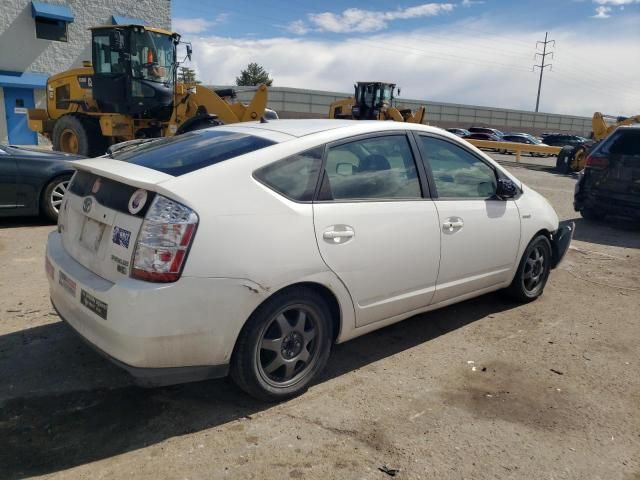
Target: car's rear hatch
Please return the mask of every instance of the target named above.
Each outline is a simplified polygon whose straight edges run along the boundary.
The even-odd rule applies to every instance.
[[[146,212],[154,197],[156,184],[175,177],[144,167],[107,158],[74,162],[73,165],[77,170],[62,206],[59,219],[59,228],[61,232],[63,245],[67,253],[86,268],[103,278],[113,282],[128,276],[132,262],[137,237]]]
[[[599,190],[612,194],[620,198],[626,198],[632,201],[640,202],[640,128],[620,129],[613,133],[610,139],[605,140],[605,143],[592,153],[596,156],[606,156],[609,165],[599,173],[593,172],[595,178],[594,187]]]

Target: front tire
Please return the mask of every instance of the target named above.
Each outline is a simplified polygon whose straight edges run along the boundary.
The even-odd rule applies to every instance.
[[[541,296],[545,287],[551,269],[552,253],[550,241],[545,235],[538,235],[529,244],[523,255],[514,278],[507,291],[512,298],[521,303],[527,303],[536,299]]]
[[[53,150],[90,157],[104,154],[107,148],[107,140],[102,135],[98,121],[87,117],[67,114],[56,121],[52,134]]]
[[[591,208],[583,207],[580,211],[581,216],[586,220],[591,221],[599,221],[604,220],[605,214],[599,210]]]
[[[232,355],[230,373],[233,380],[241,389],[257,399],[272,402],[286,400],[304,392],[310,383],[325,366],[330,354],[333,335],[330,309],[322,296],[312,290],[304,288],[294,288],[277,294],[270,298],[253,313],[241,332]]]
[[[53,222],[57,222],[59,210],[62,205],[62,201],[72,175],[62,175],[51,180],[46,186],[43,191],[41,201],[41,211],[44,216]]]

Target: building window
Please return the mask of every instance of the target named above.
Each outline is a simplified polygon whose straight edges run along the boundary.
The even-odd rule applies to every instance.
[[[66,42],[68,41],[67,28],[67,22],[65,21],[41,17],[35,17],[36,31],[36,37],[40,39]]]

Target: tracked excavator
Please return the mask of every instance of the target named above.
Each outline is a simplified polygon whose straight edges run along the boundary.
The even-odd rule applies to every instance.
[[[355,96],[335,101],[330,105],[329,118],[336,119],[377,120],[391,120],[412,123],[423,123],[425,115],[425,107],[421,106],[414,112],[410,109],[401,109],[395,106],[394,92],[396,91],[396,84],[380,82],[357,82],[354,86]]]
[[[556,169],[562,173],[577,172],[584,168],[589,151],[602,140],[609,136],[615,130],[620,126],[640,123],[640,115],[628,117],[620,117],[603,114],[599,112],[594,112],[592,119],[592,140],[594,141],[587,145],[571,146],[568,145],[563,147],[557,156]]]
[[[177,48],[180,43],[180,35],[165,30],[137,25],[111,25],[92,28],[92,60],[79,67],[54,75],[48,79],[46,90],[46,109],[28,109],[29,128],[50,138],[55,150],[89,156],[102,155],[112,144],[136,139],[165,137],[215,125],[256,120],[264,114],[267,103],[267,87],[260,85],[248,105],[234,101],[235,93],[232,89],[214,90],[199,85],[178,82],[178,67]],[[186,43],[186,53],[190,60],[192,52],[191,45]]]

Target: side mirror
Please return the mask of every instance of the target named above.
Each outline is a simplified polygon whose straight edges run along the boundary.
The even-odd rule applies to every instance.
[[[110,41],[110,46],[112,51],[119,52],[123,52],[125,49],[124,40],[124,36],[122,32],[118,30],[114,30],[109,33]]]
[[[191,61],[193,52],[191,44],[186,44],[186,48],[187,58]]]
[[[507,199],[515,197],[518,193],[518,188],[516,184],[512,180],[508,178],[498,178],[497,185],[496,194],[499,198],[503,199]]]
[[[354,173],[353,172],[354,165],[350,163],[345,162],[343,163],[338,163],[336,167],[336,173],[341,176],[350,176]]]

